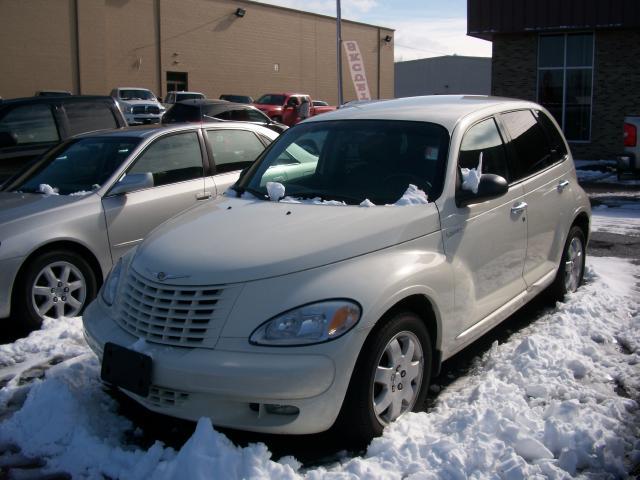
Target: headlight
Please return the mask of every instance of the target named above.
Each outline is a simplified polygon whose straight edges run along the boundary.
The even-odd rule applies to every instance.
[[[347,332],[359,321],[361,314],[361,308],[357,303],[347,300],[328,300],[306,305],[285,312],[271,319],[260,326],[250,335],[250,342],[257,345],[278,346],[290,346],[314,344],[334,340]]]
[[[124,105],[124,113],[130,113],[128,114],[132,113],[132,106],[128,105]]]
[[[118,287],[121,275],[122,267],[122,259],[120,259],[115,266],[108,275],[106,280],[101,290],[101,295],[103,300],[107,305],[111,306],[114,302]]]

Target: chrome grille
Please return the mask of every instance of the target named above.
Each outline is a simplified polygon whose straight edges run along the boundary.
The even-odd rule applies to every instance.
[[[150,342],[182,346],[214,346],[223,325],[239,292],[239,286],[220,285],[216,286],[191,286],[173,285],[156,282],[146,279],[131,267],[121,291],[117,314],[117,322],[127,331]]]
[[[132,106],[132,113],[135,114],[159,114],[160,111],[158,106],[146,105],[136,105]]]

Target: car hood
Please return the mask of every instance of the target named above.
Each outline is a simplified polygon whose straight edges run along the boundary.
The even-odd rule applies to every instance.
[[[43,215],[50,215],[53,210],[57,210],[78,202],[86,198],[88,196],[77,195],[73,196],[63,195],[49,195],[29,193],[5,192],[0,192],[0,226],[5,226],[13,222],[34,216]]]
[[[440,227],[438,210],[434,204],[407,206],[390,206],[364,207],[279,203],[257,200],[236,199],[223,197],[185,212],[160,226],[140,246],[131,264],[138,273],[153,280],[162,271],[173,285],[214,285],[252,281],[296,272],[337,262],[385,248],[437,231]]]

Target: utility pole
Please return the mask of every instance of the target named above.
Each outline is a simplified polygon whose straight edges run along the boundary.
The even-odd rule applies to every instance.
[[[338,91],[338,106],[343,105],[343,96],[342,73],[342,51],[341,20],[341,5],[340,0],[336,0],[337,12],[336,22],[337,22],[336,29],[337,27],[336,33],[337,65]]]

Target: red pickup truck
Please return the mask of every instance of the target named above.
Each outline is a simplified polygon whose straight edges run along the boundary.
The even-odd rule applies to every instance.
[[[312,116],[335,110],[334,106],[316,106],[309,95],[296,93],[269,93],[262,96],[254,102],[255,106],[266,114],[275,121],[291,126],[299,122],[301,119],[299,115],[299,106],[304,98],[310,103],[309,116]]]

